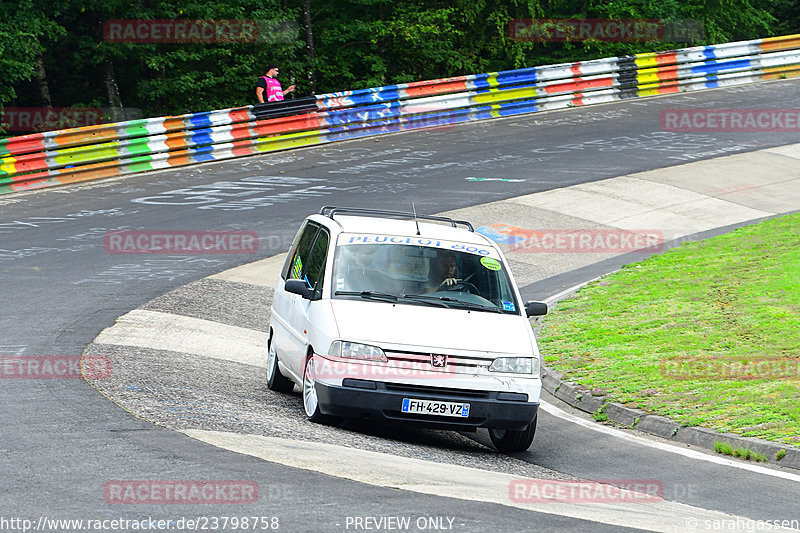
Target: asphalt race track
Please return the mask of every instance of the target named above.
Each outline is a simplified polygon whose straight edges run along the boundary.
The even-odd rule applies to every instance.
[[[674,133],[660,130],[660,110],[671,108],[794,108],[800,81],[783,81],[561,111],[407,133],[85,184],[0,197],[0,274],[3,286],[0,356],[77,356],[122,314],[145,305],[164,310],[185,307],[214,284],[207,276],[286,251],[303,217],[325,205],[347,205],[391,209],[436,213],[657,168],[800,142],[798,132],[720,133]],[[391,430],[348,426],[338,430],[305,422],[298,396],[272,397],[257,372],[227,363],[201,367],[168,351],[139,353],[151,386],[170,378],[173,387],[159,413],[173,413],[167,419],[143,409],[135,416],[109,400],[83,380],[0,379],[2,411],[0,531],[19,529],[1,520],[28,519],[45,531],[70,531],[78,528],[46,526],[44,519],[166,519],[232,516],[265,517],[281,531],[399,530],[354,518],[411,517],[411,531],[440,527],[457,531],[624,531],[624,526],[560,508],[535,511],[466,498],[445,483],[436,491],[399,490],[362,472],[349,478],[294,466],[278,457],[268,460],[215,447],[164,427],[178,428],[197,389],[207,391],[219,408],[198,423],[210,431],[246,427],[250,431],[427,461],[431,467],[452,464],[499,474],[548,480],[585,479],[660,480],[677,513],[683,505],[758,520],[799,520],[797,471],[767,467],[774,475],[693,459],[643,446],[543,413],[532,449],[509,458],[495,453],[481,438],[425,430],[404,435]],[[175,256],[108,254],[102,237],[111,230],[184,229],[189,230],[246,230],[259,234],[257,254]],[[128,505],[108,502],[103,488],[115,480],[247,480],[259,485],[259,501],[249,504]],[[269,290],[231,289],[228,301],[209,302],[194,316],[213,316],[223,323],[235,319],[256,330],[263,329]],[[597,276],[607,264],[542,280],[522,292],[548,295],[571,283]],[[245,404],[251,418],[233,417],[226,404]],[[641,522],[629,521],[630,529],[647,529],[647,507],[642,507]],[[712,530],[745,529],[743,523],[716,527]],[[239,381],[224,381],[239,373]]]

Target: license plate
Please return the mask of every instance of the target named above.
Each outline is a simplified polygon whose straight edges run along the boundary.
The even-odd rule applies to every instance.
[[[423,414],[438,416],[461,417],[469,417],[470,403],[461,403],[438,401],[407,398],[403,398],[401,411],[404,413]]]

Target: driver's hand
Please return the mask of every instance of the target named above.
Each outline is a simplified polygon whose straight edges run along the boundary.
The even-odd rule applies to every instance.
[[[439,285],[442,286],[450,287],[457,284],[459,280],[455,278],[447,278]]]

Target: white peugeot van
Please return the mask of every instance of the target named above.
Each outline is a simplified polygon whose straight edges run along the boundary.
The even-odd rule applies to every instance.
[[[301,389],[305,411],[311,421],[334,424],[344,417],[466,431],[487,427],[493,444],[502,452],[526,451],[534,439],[541,389],[540,354],[528,317],[547,314],[547,304],[537,302],[521,303],[521,296],[502,253],[492,241],[474,232],[471,223],[442,217],[355,208],[323,207],[320,213],[307,217],[295,238],[277,282],[271,311],[267,372],[268,387],[275,391],[290,392],[296,383]]]

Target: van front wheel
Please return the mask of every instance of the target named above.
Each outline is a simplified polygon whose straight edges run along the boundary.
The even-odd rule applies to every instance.
[[[524,430],[511,430],[489,429],[489,433],[491,441],[498,451],[504,453],[521,452],[527,450],[531,445],[535,435],[537,421],[538,415],[532,421]]]
[[[303,382],[303,402],[305,413],[310,421],[323,424],[336,426],[341,422],[340,418],[327,415],[320,412],[319,407],[315,384],[314,361],[313,357],[309,357],[305,367]]]

